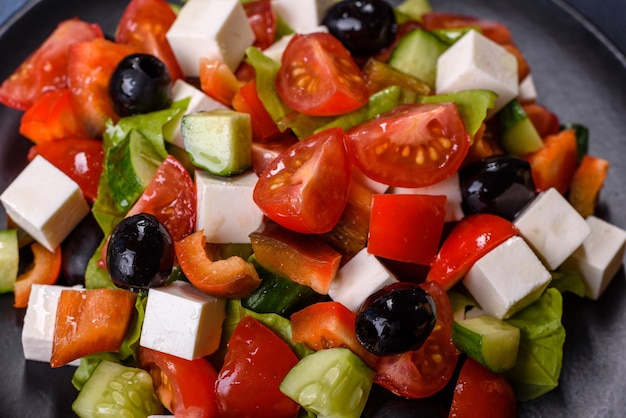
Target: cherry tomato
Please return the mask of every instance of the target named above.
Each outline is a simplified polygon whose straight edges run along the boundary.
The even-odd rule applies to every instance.
[[[159,400],[166,408],[176,416],[185,417],[197,417],[210,418],[217,417],[217,403],[214,388],[218,373],[206,358],[200,358],[193,360],[188,360],[168,354],[143,347],[139,347],[139,360],[141,367],[149,371],[154,383]]]
[[[56,167],[62,171],[78,184],[85,197],[89,203],[93,204],[97,196],[99,178],[102,172],[103,167],[104,153],[101,141],[89,138],[66,138],[54,141],[42,143],[31,148],[29,155],[29,160],[31,160],[37,155],[41,155]]]
[[[297,138],[289,129],[279,134],[275,135],[263,142],[254,141],[252,144],[252,163],[254,171],[259,177],[263,172],[284,150],[298,142]]]
[[[442,181],[457,171],[468,152],[471,139],[465,128],[455,103],[421,105],[417,104],[402,105],[385,114],[356,126],[347,131],[346,144],[350,156],[361,171],[374,180],[393,186],[404,187],[423,187]]]
[[[341,128],[331,128],[302,140],[292,146],[279,155],[261,174],[253,192],[254,201],[269,218],[281,225],[296,232],[321,234],[328,232],[336,225],[340,218],[347,201],[351,175],[351,166],[343,144],[345,134]]]
[[[285,376],[298,360],[288,345],[269,329],[251,316],[246,316],[238,324],[228,344],[228,349],[215,386],[220,417],[247,418],[291,418],[297,415],[300,406],[280,391],[279,386]]]
[[[44,91],[67,87],[67,75],[66,70],[69,59],[69,46],[74,43],[81,42],[103,37],[102,31],[98,25],[84,22],[75,18],[61,22],[36,51],[32,54],[17,68],[13,74],[6,79],[0,87],[0,103],[21,110],[27,110]]]
[[[434,328],[420,349],[393,356],[380,357],[377,363],[374,382],[401,396],[409,398],[424,398],[434,394],[443,388],[449,381],[455,369],[459,354],[451,339],[453,318],[452,309],[447,295],[441,286],[436,283],[427,282],[420,285],[435,301],[437,308],[437,320]]]
[[[116,42],[135,46],[141,52],[153,55],[160,59],[166,66],[173,81],[184,77],[182,71],[165,36],[176,18],[176,14],[168,3],[164,0],[131,0],[119,21],[115,37]]]
[[[455,226],[447,237],[432,264],[426,280],[436,282],[447,290],[463,278],[475,262],[492,249],[509,238],[520,233],[513,223],[499,216],[485,213],[472,215],[465,217]]]
[[[338,40],[328,33],[315,33],[304,35],[296,34],[289,43],[283,54],[280,68],[275,79],[276,89],[282,100],[293,109],[299,112],[316,116],[329,116],[343,114],[357,109],[367,103],[369,96],[368,90],[359,69],[352,58],[349,52]]]
[[[244,2],[243,5],[250,25],[255,35],[255,40],[254,45],[262,50],[268,47],[274,43],[276,35],[277,19],[275,14],[273,11],[270,0],[255,0]]]
[[[449,418],[497,417],[502,418],[516,418],[518,414],[516,399],[511,385],[503,375],[493,373],[477,362],[469,358],[463,363],[455,388]]]

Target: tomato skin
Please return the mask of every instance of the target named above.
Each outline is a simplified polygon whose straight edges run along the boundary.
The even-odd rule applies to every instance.
[[[401,105],[377,118],[369,120],[346,131],[346,147],[351,158],[360,170],[372,179],[391,186],[416,188],[434,184],[445,179],[457,171],[468,152],[471,139],[465,128],[454,102],[440,104],[415,104]]]
[[[52,253],[35,241],[31,246],[34,257],[33,267],[18,276],[14,286],[14,308],[27,308],[32,285],[35,284],[54,284],[58,279],[60,274],[62,263],[62,252],[61,247],[56,248]]]
[[[252,163],[254,171],[259,177],[275,159],[279,155],[288,148],[298,142],[298,138],[289,130],[283,132],[268,139],[264,142],[253,141],[252,146]]]
[[[101,141],[89,138],[67,138],[49,142],[42,143],[31,148],[28,157],[31,161],[36,155],[40,155],[62,171],[78,184],[85,197],[90,204],[94,203],[97,197],[99,179],[103,169],[104,152]]]
[[[513,223],[496,215],[486,213],[471,215],[463,218],[452,230],[442,245],[427,275],[427,281],[436,282],[446,290],[448,290],[461,280],[476,261],[492,249],[512,236],[519,235],[519,231]]]
[[[340,218],[347,201],[351,176],[351,165],[343,144],[345,134],[341,128],[331,128],[313,135],[298,142],[280,154],[261,174],[253,192],[253,199],[266,216],[284,227],[300,233],[319,234],[328,232],[336,225]]]
[[[282,100],[295,111],[315,116],[331,116],[346,113],[357,109],[366,104],[369,97],[369,92],[360,71],[349,52],[338,40],[328,33],[315,33],[303,35],[296,34],[289,43],[283,54],[281,65],[275,79],[276,89]]]
[[[253,45],[262,50],[265,49],[274,43],[276,34],[277,20],[275,13],[273,11],[270,0],[254,0],[252,1],[244,2],[243,5],[251,27],[255,35],[255,41]]]
[[[239,88],[232,100],[232,107],[238,111],[251,114],[251,120],[253,140],[259,142],[266,142],[275,136],[280,134],[280,130],[262,103],[258,96],[256,84],[256,80],[252,79]]]
[[[518,417],[517,402],[512,387],[503,375],[493,373],[471,358],[467,358],[462,367],[455,388],[449,418],[464,418],[483,417],[514,418]]]
[[[420,349],[393,356],[379,357],[376,367],[374,382],[401,396],[409,398],[423,398],[433,395],[446,386],[454,372],[459,355],[458,351],[452,342],[452,324],[454,319],[449,299],[441,286],[432,282],[426,282],[419,285],[432,296],[436,303],[437,309],[437,321],[433,330]]]
[[[21,110],[27,110],[41,94],[47,91],[67,87],[67,77],[66,70],[69,59],[69,46],[74,43],[81,42],[103,37],[103,33],[100,27],[75,18],[61,22],[36,51],[31,54],[0,86],[0,102],[10,107]]]
[[[228,344],[228,350],[215,386],[220,417],[247,418],[292,418],[298,414],[299,406],[279,390],[279,384],[298,360],[287,344],[257,320],[250,316],[246,316],[238,324]]]
[[[200,418],[212,418],[217,417],[217,403],[214,388],[217,377],[217,372],[209,361],[205,358],[200,358],[193,360],[188,360],[144,347],[139,347],[139,360],[141,367],[149,371],[154,381],[159,399],[169,411],[177,417]]]

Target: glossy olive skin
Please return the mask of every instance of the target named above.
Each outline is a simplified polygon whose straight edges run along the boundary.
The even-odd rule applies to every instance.
[[[511,156],[497,155],[472,163],[459,172],[462,197],[462,207],[465,214],[488,213],[497,215],[512,221],[519,212],[531,201],[535,198],[537,194],[531,172],[530,164],[524,160]]]
[[[412,283],[399,282],[385,287],[371,295],[363,304],[356,316],[356,334],[359,341],[368,351],[381,356],[388,356],[419,349],[430,334],[436,322],[437,316],[436,304],[432,297],[422,288]]]
[[[144,291],[150,288],[157,287],[164,285],[172,272],[174,259],[174,246],[171,236],[163,224],[159,222],[157,218],[152,215],[141,213],[123,219],[116,227],[110,237],[107,248],[107,267],[114,284],[120,287],[136,291]]]
[[[113,73],[109,82],[109,94],[116,112],[120,116],[128,116],[160,110],[167,108],[171,104],[170,89],[172,81],[168,70],[164,63],[154,56],[149,54],[132,54],[122,59]]]
[[[102,230],[91,212],[90,212],[65,239],[62,244],[62,266],[61,271],[62,277],[66,280],[69,285],[77,285],[85,283],[85,274],[88,263],[91,258],[104,238],[104,234]]]
[[[327,11],[322,21],[323,25],[327,26],[330,33],[334,36],[355,56],[372,56],[388,46],[394,41],[398,27],[392,7],[383,0],[343,0],[332,5]]]

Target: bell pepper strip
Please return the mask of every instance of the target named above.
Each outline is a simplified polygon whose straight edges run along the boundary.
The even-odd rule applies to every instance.
[[[573,176],[568,195],[568,200],[573,207],[578,211],[581,216],[586,217],[594,214],[599,197],[600,192],[604,184],[610,165],[608,161],[601,158],[589,155],[585,155]]]
[[[519,235],[518,229],[509,221],[494,214],[475,214],[463,218],[452,230],[443,243],[429,270],[426,281],[436,282],[446,290],[450,289],[464,277],[474,263],[485,254],[498,245],[514,235]]]
[[[273,137],[279,134],[280,130],[268,112],[259,98],[256,85],[256,80],[252,79],[240,87],[234,95],[231,102],[233,108],[238,111],[250,114],[251,118],[252,131],[253,135],[253,140],[259,142],[266,142]]]
[[[530,119],[541,138],[544,138],[550,135],[555,135],[561,130],[558,116],[545,107],[536,103],[530,103],[522,105],[523,110]]]
[[[237,78],[231,69],[223,62],[217,59],[201,58],[199,65],[199,74],[201,90],[210,97],[225,105],[230,107],[235,94],[242,84]]]
[[[362,71],[366,84],[371,94],[390,86],[395,85],[422,95],[427,95],[431,93],[431,89],[429,85],[421,80],[397,69],[390,65],[373,58],[370,58],[365,64]]]
[[[58,279],[60,274],[62,262],[62,252],[60,247],[56,248],[55,251],[51,252],[37,242],[31,243],[31,249],[33,253],[33,262],[31,267],[26,271],[18,276],[14,286],[14,307],[19,308],[27,308],[32,285],[35,284],[54,284]]]
[[[215,297],[224,298],[241,298],[247,296],[260,285],[261,281],[253,265],[238,256],[232,256],[224,260],[212,261],[208,256],[206,250],[206,240],[201,229],[174,243],[176,256],[184,274],[194,286],[203,292]]]
[[[72,361],[89,354],[100,352],[118,352],[134,318],[136,295],[128,290],[103,288],[101,289],[79,290],[70,289],[62,291],[59,298],[50,365],[54,368],[65,365]]]
[[[544,138],[544,146],[537,151],[524,157],[530,163],[532,175],[537,191],[541,192],[553,187],[562,194],[566,193],[569,187],[578,163],[577,148],[577,139],[574,130],[568,129],[562,131],[555,135],[550,135]]]

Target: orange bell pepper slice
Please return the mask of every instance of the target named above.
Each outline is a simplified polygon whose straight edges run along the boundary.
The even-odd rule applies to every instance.
[[[589,155],[585,155],[573,176],[569,192],[568,199],[571,205],[578,211],[581,216],[586,217],[592,215],[595,211],[600,192],[604,184],[610,165],[608,161],[601,158]]]
[[[560,132],[554,135],[550,135],[544,138],[544,146],[537,151],[525,157],[531,166],[531,170],[536,189],[539,191],[544,191],[553,187],[562,194],[566,193],[569,187],[575,171],[578,165],[577,144],[577,140],[574,130],[568,129]]]
[[[14,288],[14,307],[19,308],[27,308],[32,285],[35,284],[55,284],[60,274],[62,259],[61,247],[56,248],[52,253],[40,244],[36,242],[30,245],[34,257],[32,265],[28,270],[18,276]]]

